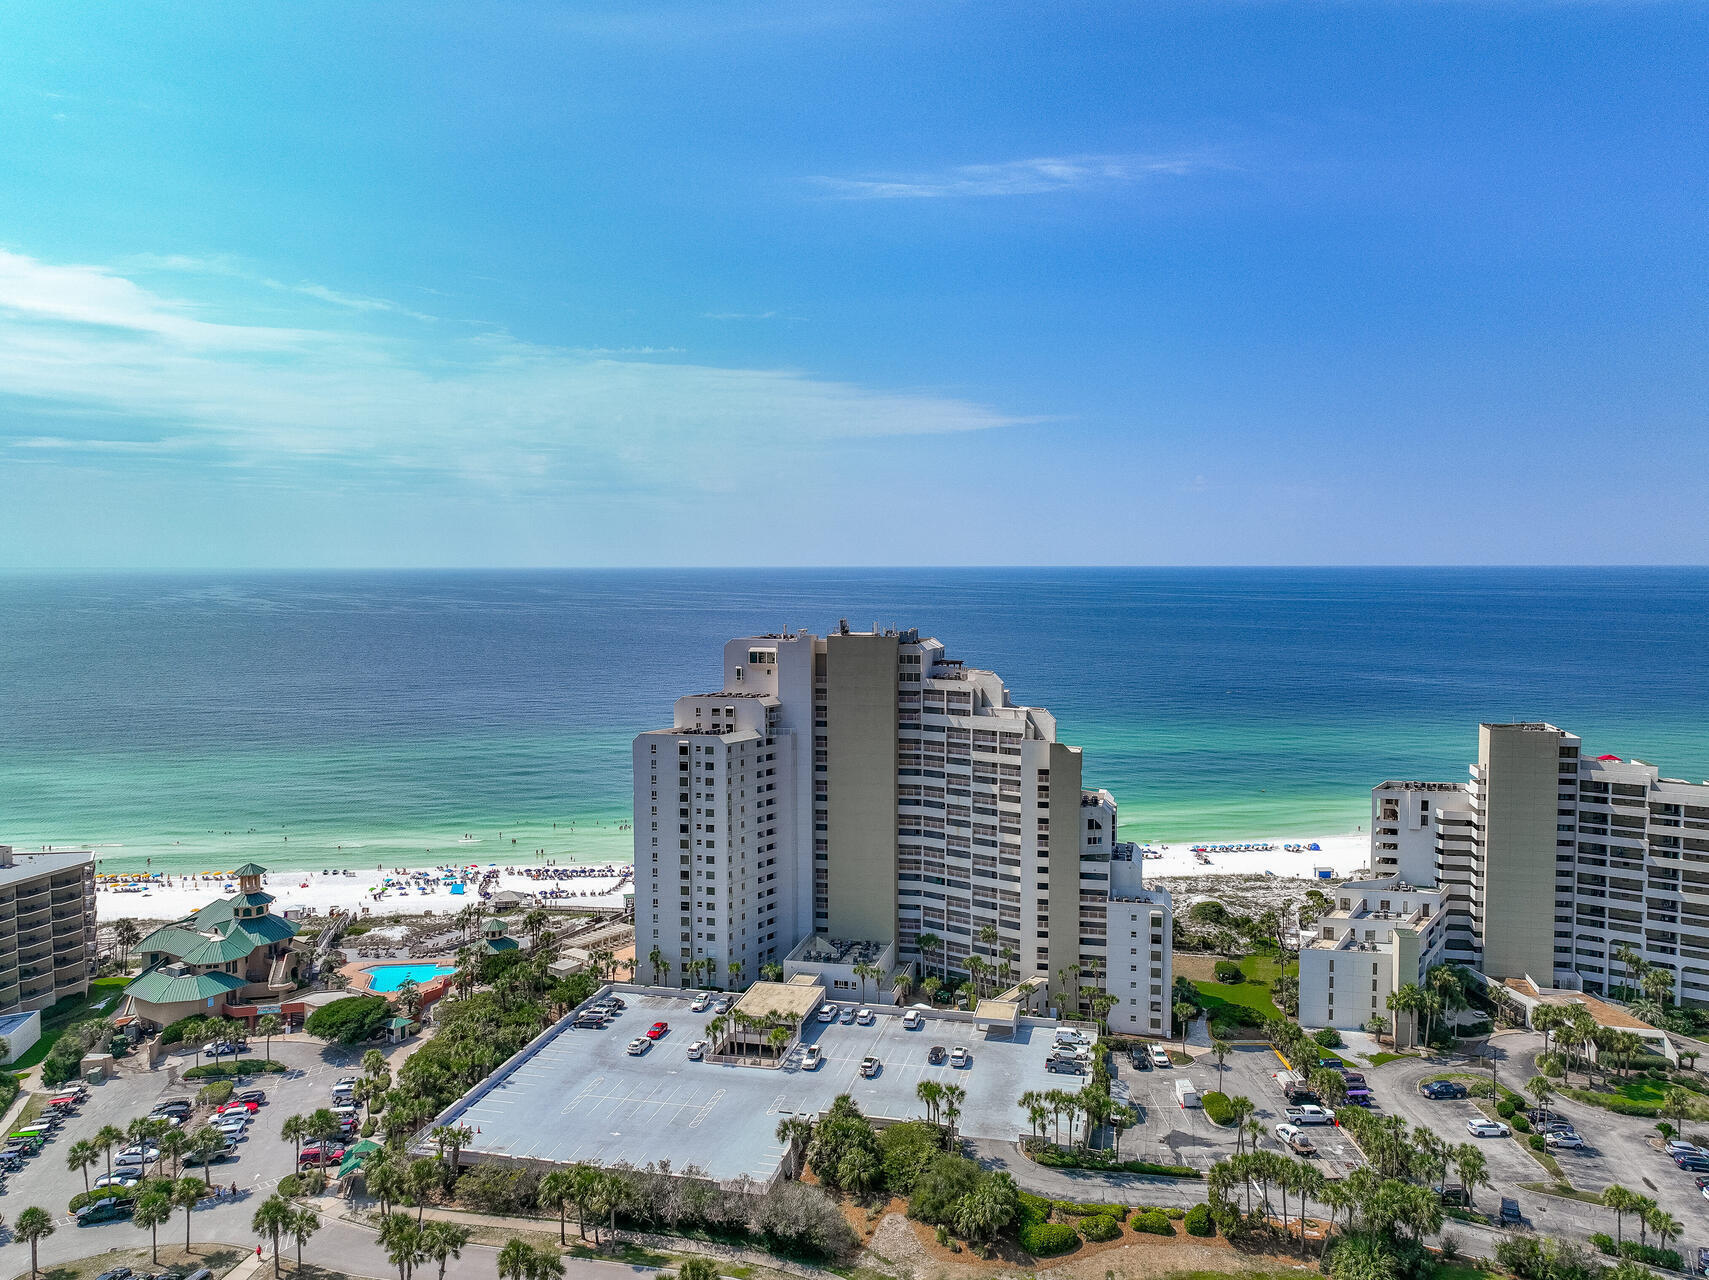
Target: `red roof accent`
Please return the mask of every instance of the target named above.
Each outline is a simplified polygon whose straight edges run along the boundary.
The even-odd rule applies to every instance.
[[[1596,758],[1601,762],[1621,762],[1621,758],[1615,755],[1603,755]]]

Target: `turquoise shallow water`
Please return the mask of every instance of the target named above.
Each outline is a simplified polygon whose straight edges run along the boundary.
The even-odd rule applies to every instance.
[[[627,861],[628,743],[636,731],[668,722],[672,698],[718,684],[720,644],[731,635],[798,627],[914,625],[945,640],[953,654],[1003,673],[1016,700],[1051,707],[1063,738],[1086,748],[1086,777],[1122,800],[1124,835],[1160,840],[1344,833],[1367,821],[1369,786],[1386,777],[1462,778],[1480,719],[1550,719],[1585,735],[1591,748],[1650,758],[1678,777],[1709,778],[1709,572],[1701,570],[1014,570],[458,573],[0,578],[0,842],[97,844],[106,868],[222,869],[251,858],[280,869],[528,860],[536,849],[561,861]]]

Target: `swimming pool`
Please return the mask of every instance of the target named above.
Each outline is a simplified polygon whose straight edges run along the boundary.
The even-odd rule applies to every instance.
[[[454,966],[416,963],[374,964],[368,968],[369,980],[369,990],[378,993],[396,992],[405,980],[412,980],[420,986],[432,980],[455,972]]]

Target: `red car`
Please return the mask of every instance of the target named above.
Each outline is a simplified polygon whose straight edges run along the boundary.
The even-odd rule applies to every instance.
[[[221,1105],[217,1110],[217,1114],[223,1115],[243,1111],[253,1115],[258,1109],[258,1105],[252,1102],[234,1101]]]
[[[654,1023],[649,1029],[646,1034],[648,1039],[657,1040],[669,1031],[668,1023],[663,1021],[659,1021]]]
[[[326,1166],[342,1162],[345,1154],[343,1147],[332,1147],[323,1149],[304,1150],[299,1159],[299,1167]]]

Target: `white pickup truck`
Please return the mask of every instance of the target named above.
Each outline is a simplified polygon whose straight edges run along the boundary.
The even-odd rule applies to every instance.
[[[1284,1112],[1290,1122],[1297,1125],[1318,1125],[1331,1123],[1334,1118],[1334,1112],[1317,1105],[1287,1106]]]

